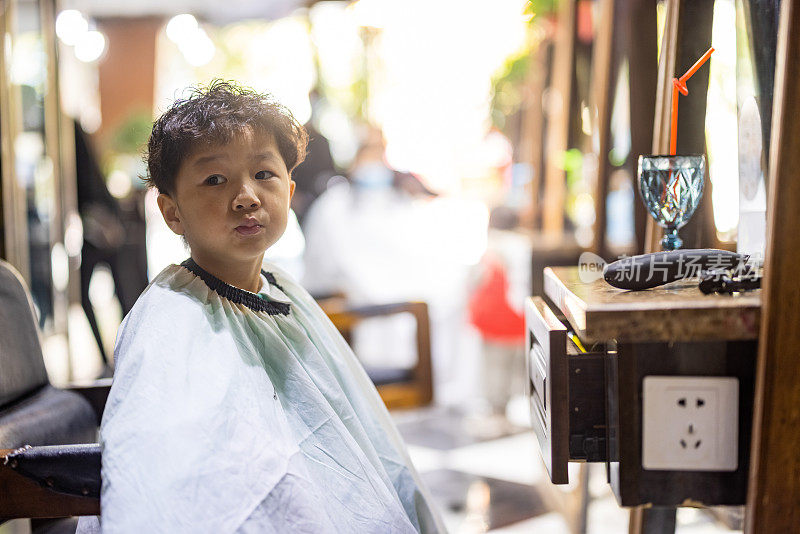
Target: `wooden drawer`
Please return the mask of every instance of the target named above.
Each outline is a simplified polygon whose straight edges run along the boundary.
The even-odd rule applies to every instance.
[[[606,461],[606,419],[604,349],[582,352],[569,338],[567,329],[540,296],[527,299],[525,308],[526,342],[527,393],[529,398],[532,426],[537,437],[541,454],[551,479],[554,484],[568,484],[567,465],[569,461]]]

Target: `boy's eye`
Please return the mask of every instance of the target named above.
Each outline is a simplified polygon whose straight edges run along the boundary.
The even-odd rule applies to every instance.
[[[273,172],[266,170],[260,170],[262,171],[258,171],[255,175],[255,179],[258,180],[265,180],[270,178],[274,176],[276,176]]]
[[[204,182],[208,185],[218,185],[226,182],[226,178],[223,176],[218,174],[214,174],[207,177]]]

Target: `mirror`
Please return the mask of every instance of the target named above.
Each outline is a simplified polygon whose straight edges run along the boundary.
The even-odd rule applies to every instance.
[[[46,336],[53,328],[53,288],[51,258],[51,238],[57,200],[53,162],[46,149],[44,100],[47,90],[47,56],[41,22],[40,6],[38,0],[21,0],[16,3],[12,22],[13,26],[11,54],[8,76],[11,86],[12,100],[16,105],[19,114],[12,129],[15,175],[24,200],[28,237],[29,268],[31,294],[39,313],[41,327]]]
[[[780,0],[738,0],[736,6],[737,44],[737,64],[736,69],[737,91],[739,200],[738,252],[763,258],[766,235],[766,186],[770,139],[775,67]]]

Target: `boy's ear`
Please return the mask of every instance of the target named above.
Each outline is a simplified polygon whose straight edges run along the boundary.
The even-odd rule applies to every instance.
[[[169,195],[162,193],[158,195],[157,200],[158,206],[167,225],[176,235],[184,235],[184,230],[177,204],[175,202]]]
[[[289,193],[289,199],[291,202],[291,198],[292,200],[296,185],[296,182],[290,179],[289,184],[290,184],[289,187],[290,188]]]

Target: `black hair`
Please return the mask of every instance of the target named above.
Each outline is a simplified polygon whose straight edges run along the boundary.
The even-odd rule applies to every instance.
[[[249,130],[257,134],[268,134],[273,136],[289,173],[305,159],[308,136],[304,128],[286,107],[277,102],[271,95],[259,93],[230,81],[214,80],[207,87],[199,86],[192,89],[189,97],[175,101],[170,108],[155,121],[148,143],[146,159],[149,174],[144,180],[149,186],[154,187],[161,193],[170,194],[174,192],[176,176],[184,160],[199,147],[230,142],[234,137]]]

